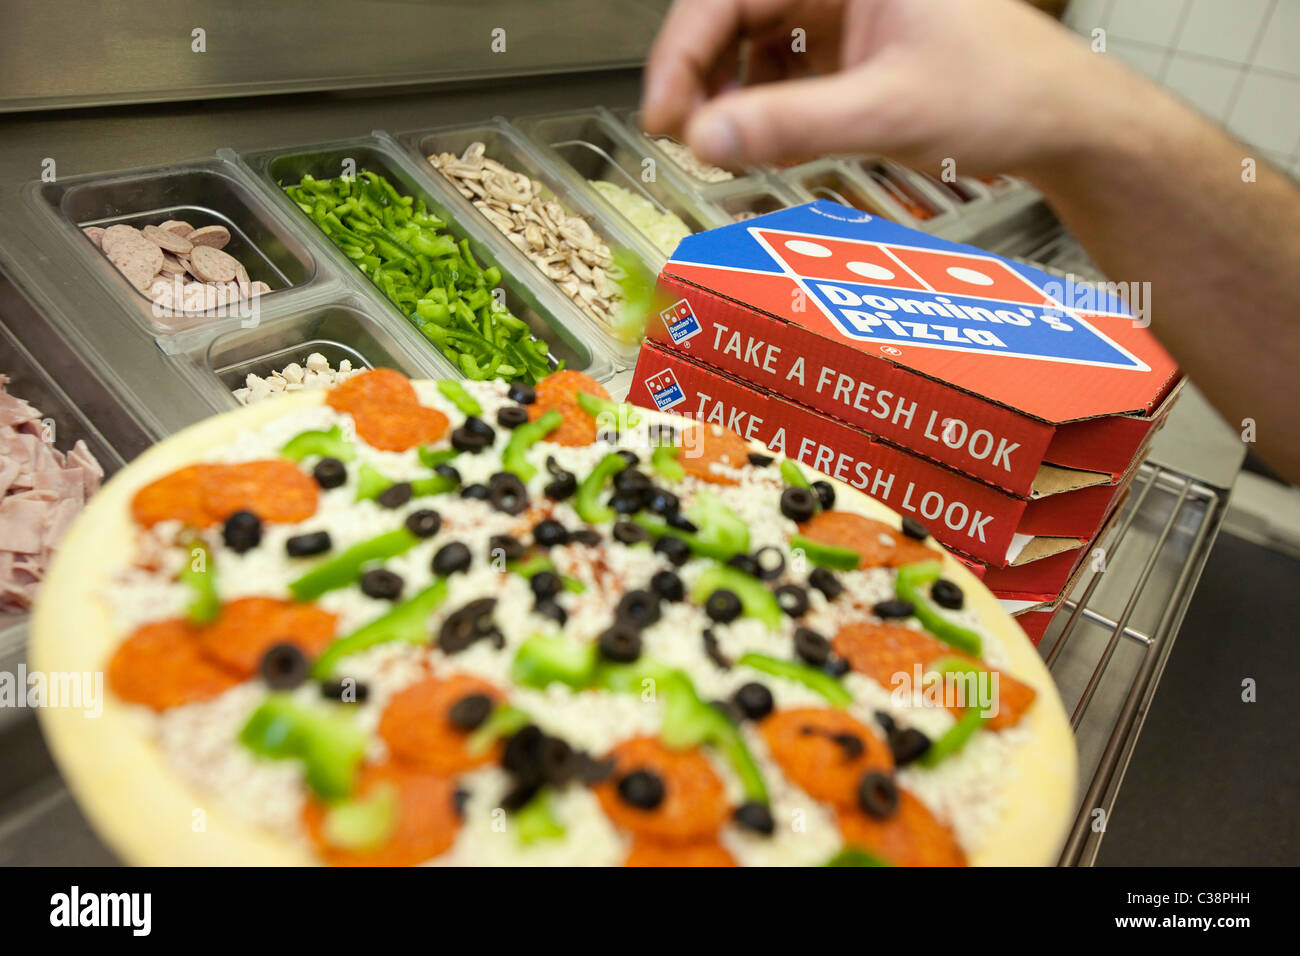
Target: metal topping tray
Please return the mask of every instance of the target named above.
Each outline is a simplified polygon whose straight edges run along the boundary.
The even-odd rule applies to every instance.
[[[514,125],[527,135],[547,161],[609,218],[619,223],[624,232],[636,238],[643,259],[658,269],[668,257],[652,243],[603,196],[590,185],[591,180],[604,180],[645,198],[660,211],[677,215],[694,234],[727,222],[724,213],[706,201],[695,197],[679,183],[677,176],[669,169],[660,170],[658,162],[648,167],[646,149],[607,111],[598,109],[517,118]]]
[[[291,363],[304,364],[308,355],[319,351],[336,369],[341,359],[347,359],[354,369],[384,367],[393,368],[412,378],[438,377],[447,374],[440,357],[413,330],[399,323],[378,318],[371,304],[357,296],[315,306],[247,328],[223,332],[190,356],[201,373],[220,384],[220,391],[212,395],[214,408],[224,411],[239,404],[231,392],[243,386],[249,373],[265,378]]]
[[[422,200],[430,212],[447,223],[446,232],[458,241],[467,239],[473,254],[482,264],[500,267],[506,306],[530,327],[531,333],[549,343],[552,363],[563,361],[567,367],[583,371],[599,380],[606,380],[615,372],[612,360],[594,341],[589,329],[565,323],[567,301],[552,287],[533,281],[527,260],[479,215],[466,216],[457,201],[463,199],[435,170],[417,165],[391,138],[379,131],[365,137],[320,144],[247,153],[240,157],[260,180],[265,190],[305,230],[310,230],[319,254],[346,270],[350,282],[364,288],[388,315],[409,322],[396,306],[389,302],[285,194],[282,187],[300,182],[305,174],[318,179],[332,179],[346,172],[372,171],[388,179],[399,192]],[[444,369],[443,375],[459,376],[459,372],[431,342],[426,347]]]
[[[85,175],[50,183],[31,184],[28,199],[52,215],[55,233],[70,243],[114,299],[125,305],[147,331],[168,336],[223,324],[237,324],[251,312],[278,305],[293,290],[301,291],[317,283],[317,263],[309,248],[234,164],[218,158],[151,168]],[[134,287],[81,231],[84,227],[128,224],[138,228],[170,219],[184,219],[196,227],[218,224],[229,229],[231,240],[223,249],[242,263],[253,281],[265,281],[272,290],[243,311],[234,304],[222,309],[188,311],[157,308],[145,294]]]
[[[569,214],[581,217],[611,250],[626,250],[642,261],[648,269],[657,269],[658,262],[645,259],[640,237],[628,231],[629,224],[609,218],[586,190],[577,189],[551,166],[527,138],[501,116],[483,123],[410,131],[396,135],[397,142],[406,148],[417,163],[427,164],[429,155],[445,153],[460,155],[472,144],[478,142],[485,146],[484,155],[514,172],[523,174],[543,185],[540,199],[557,201]],[[629,343],[618,339],[609,328],[588,314],[556,287],[557,295],[564,300],[563,317],[568,325],[586,327],[622,368],[633,367],[639,350],[639,342]],[[446,199],[461,221],[472,221],[505,237],[469,200],[458,193]],[[554,287],[555,283],[537,264],[524,256],[535,282]],[[442,173],[430,167],[431,174],[442,177]]]

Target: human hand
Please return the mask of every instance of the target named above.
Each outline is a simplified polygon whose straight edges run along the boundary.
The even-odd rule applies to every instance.
[[[796,160],[836,152],[880,152],[925,169],[954,156],[964,174],[1027,171],[1036,164],[1080,150],[1115,121],[1103,108],[1120,102],[1133,110],[1156,91],[1124,68],[1097,54],[1047,17],[1016,0],[676,0],[654,44],[648,62],[641,119],[648,132],[676,135],[706,161],[725,166]],[[803,29],[807,52],[796,52],[793,30]]]

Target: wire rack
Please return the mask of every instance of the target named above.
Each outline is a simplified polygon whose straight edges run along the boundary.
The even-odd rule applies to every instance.
[[[1040,644],[1040,651],[1060,690],[1078,741],[1082,787],[1078,811],[1060,859],[1061,865],[1092,865],[1096,859],[1105,828],[1144,721],[1196,585],[1224,515],[1227,493],[1159,465],[1144,464],[1134,479],[1134,487],[1123,510],[1093,553],[1098,558],[1077,584]]]

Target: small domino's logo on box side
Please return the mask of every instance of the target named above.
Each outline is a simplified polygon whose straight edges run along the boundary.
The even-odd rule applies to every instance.
[[[660,316],[664,323],[673,342],[679,344],[702,332],[701,324],[694,314],[688,301],[684,298],[660,312]]]
[[[646,387],[657,408],[662,411],[670,408],[684,401],[685,397],[684,393],[676,378],[672,369],[668,368],[656,373],[645,380]]]

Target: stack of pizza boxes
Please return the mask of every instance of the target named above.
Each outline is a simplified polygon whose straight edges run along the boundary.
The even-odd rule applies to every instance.
[[[1093,543],[1117,511],[1147,447],[1174,400],[1180,379],[1175,363],[1115,295],[821,200],[685,238],[659,276],[660,313],[650,321],[629,394],[633,402],[720,424],[861,490],[922,524],[986,583],[1037,642],[1077,576],[1089,567]]]

